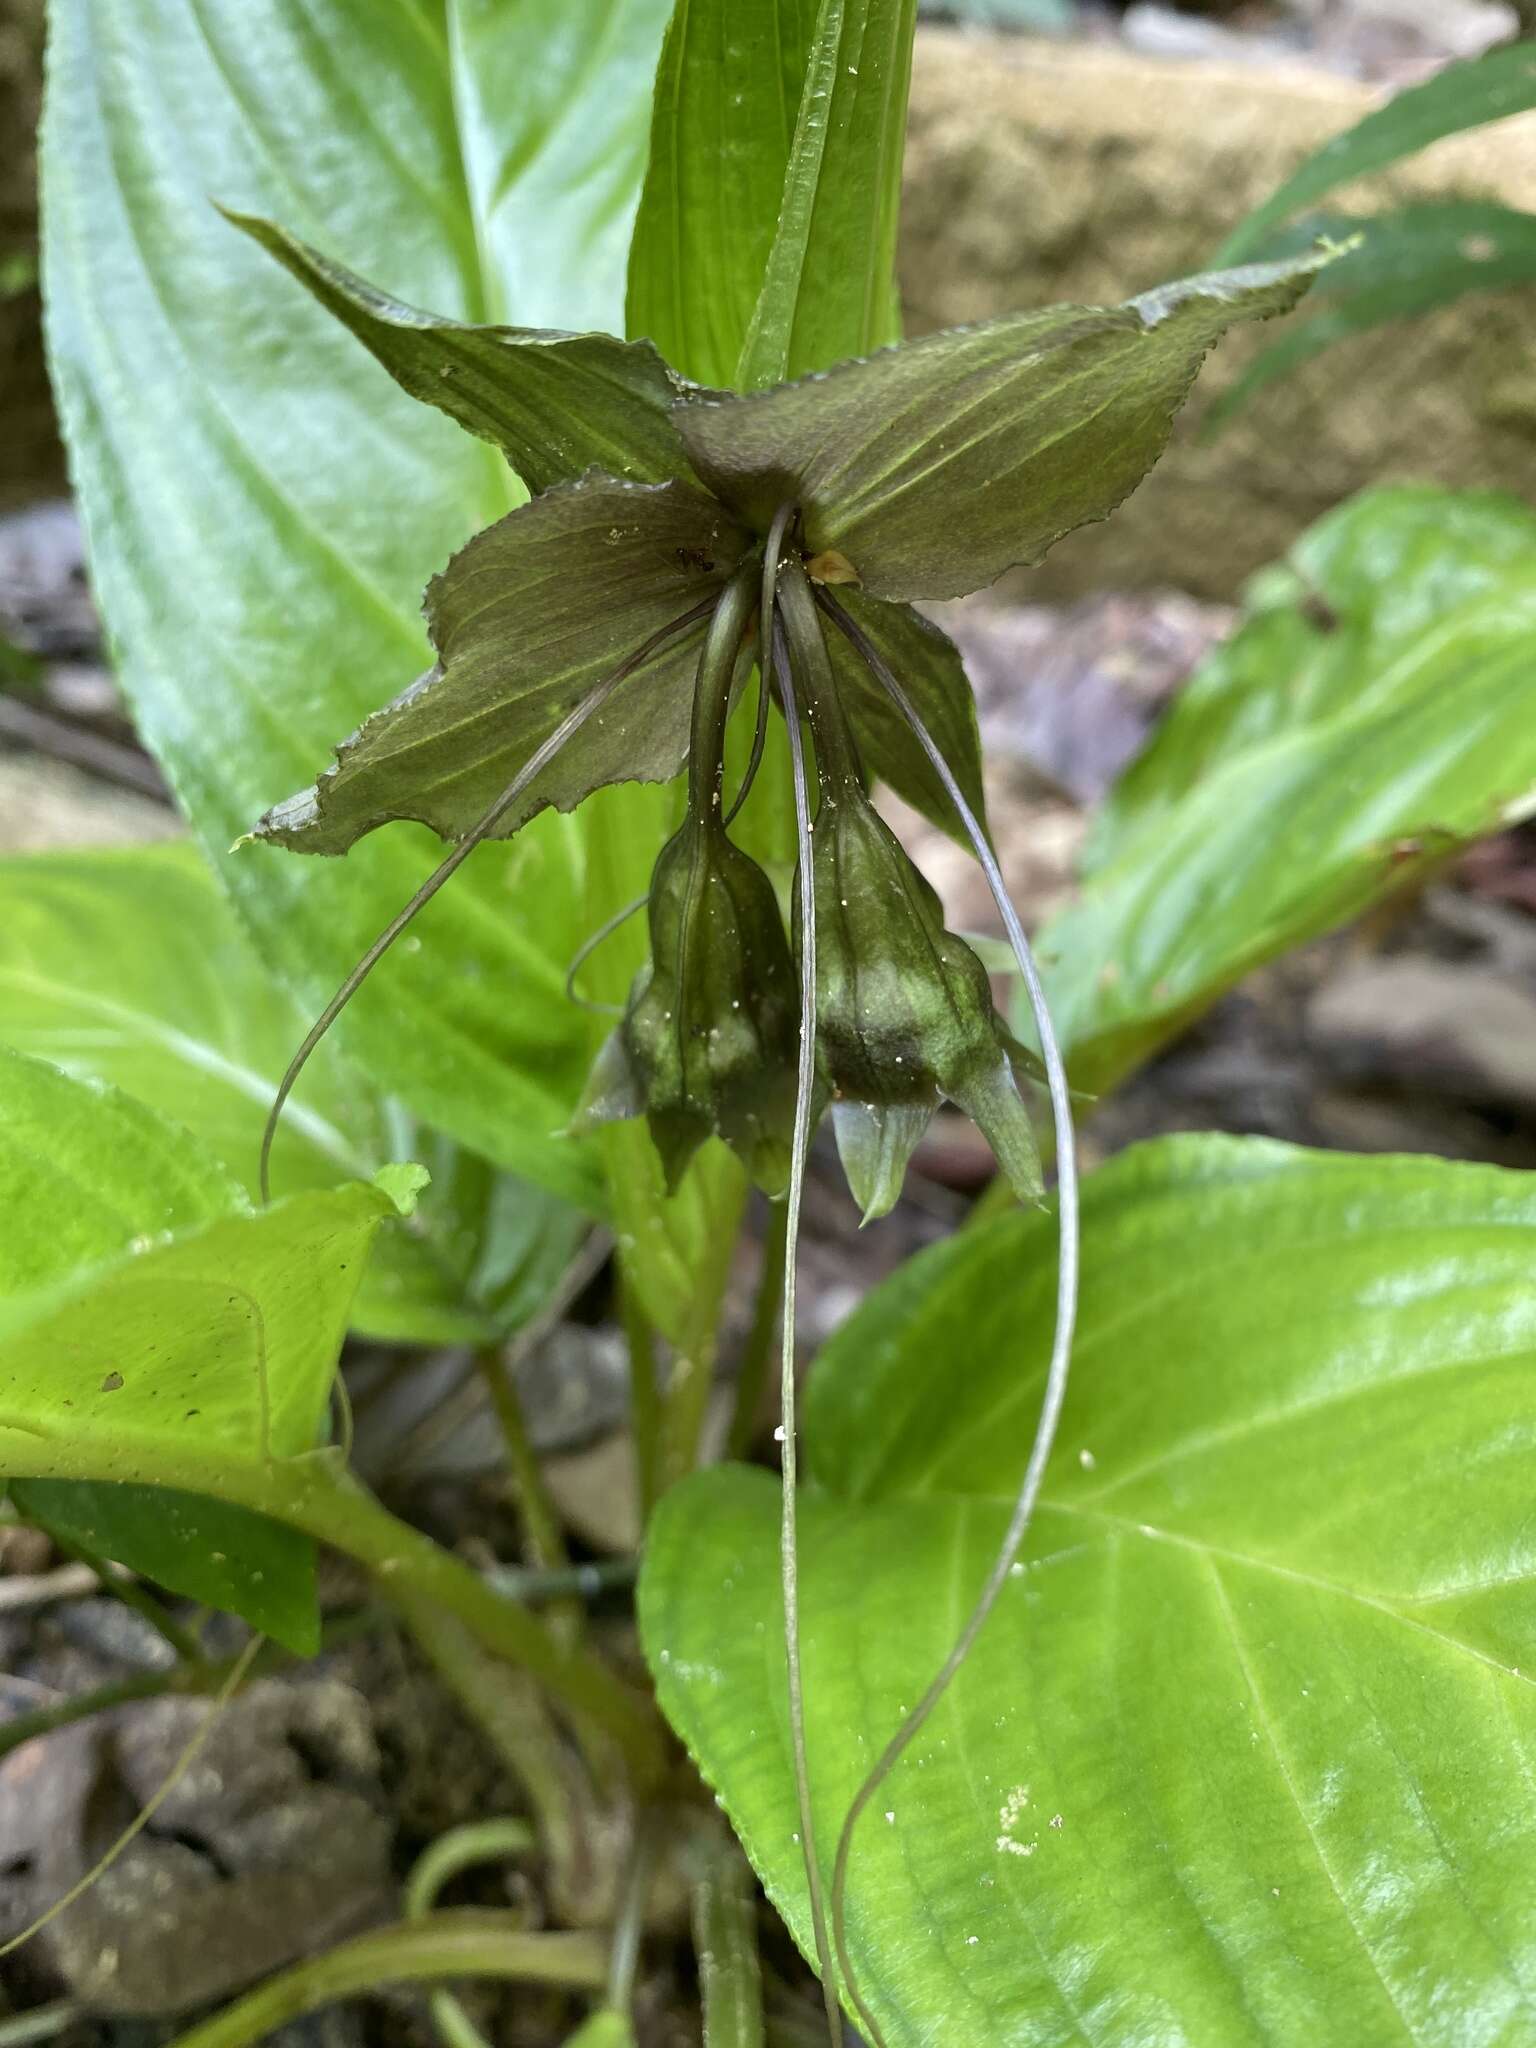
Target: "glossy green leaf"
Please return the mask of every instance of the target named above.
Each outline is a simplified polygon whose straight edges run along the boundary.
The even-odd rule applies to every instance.
[[[1260,962],[1353,917],[1477,836],[1500,829],[1536,806],[1536,681],[1529,654],[1536,623],[1536,519],[1510,500],[1413,489],[1369,492],[1325,518],[1294,549],[1291,569],[1260,580],[1251,617],[1204,665],[1112,796],[1090,845],[1083,895],[1037,937],[1054,1016],[1080,1087],[1100,1091]]]
[[[894,270],[916,0],[821,0],[809,50],[772,247],[733,383],[735,389],[753,391],[870,351],[900,338]]]
[[[582,697],[660,631],[721,591],[744,540],[713,500],[682,482],[636,486],[594,472],[576,484],[554,487],[471,540],[428,587],[426,610],[439,665],[343,742],[318,784],[268,811],[254,835],[300,852],[338,854],[383,823],[413,818],[449,838],[463,838]],[[598,786],[625,780],[669,781],[684,759],[702,624],[661,649],[621,686],[621,693],[553,758],[499,822],[496,836],[509,837],[548,804],[571,810]]]
[[[458,545],[507,510],[514,487],[499,456],[408,398],[304,290],[216,213],[210,199],[277,219],[407,300],[456,319],[575,329],[617,326],[624,251],[642,169],[649,81],[663,25],[663,0],[530,0],[513,8],[444,0],[363,10],[331,0],[55,0],[42,162],[51,363],[90,541],[93,575],[135,714],[266,959],[314,1014],[441,853],[426,834],[387,834],[341,865],[226,851],[254,816],[315,773],[332,744],[427,667],[419,593]],[[586,1022],[559,1003],[568,931],[580,896],[580,841],[567,825],[549,819],[518,849],[480,853],[360,994],[339,1029],[371,1077],[438,1127],[568,1195],[599,1200],[592,1159],[556,1137],[582,1085]]]
[[[759,531],[785,501],[801,507],[807,552],[842,554],[870,594],[882,598],[954,597],[982,588],[1015,563],[1037,562],[1063,534],[1112,510],[1156,461],[1202,360],[1229,325],[1288,311],[1328,255],[1187,279],[1113,308],[1062,306],[934,335],[771,391],[740,398],[698,398],[679,406],[679,429],[699,476]]]
[[[702,383],[729,389],[760,292],[778,221],[785,171],[793,142],[818,0],[758,0],[747,15],[737,0],[681,0],[672,13],[656,78],[648,165],[630,250],[626,320],[628,333],[653,340],[670,365]]]
[[[136,1487],[131,1499],[63,1493],[43,1500],[44,1517],[83,1535],[89,1529],[112,1555],[197,1598],[218,1595],[262,1629],[303,1650],[316,1642],[312,1547],[307,1538],[269,1525],[245,1548],[248,1519],[219,1501],[204,1516],[198,1480],[214,1495],[221,1461],[257,1466],[316,1450],[352,1294],[389,1200],[379,1189],[354,1183],[331,1192],[301,1195],[253,1215],[243,1195],[187,1133],[114,1089],[73,1079],[43,1062],[0,1051],[0,1202],[8,1221],[0,1257],[0,1440],[0,1470],[29,1478],[28,1446],[67,1446],[72,1478]],[[140,1488],[139,1457],[169,1452],[178,1482],[169,1499]]]
[[[1455,199],[1423,202],[1367,217],[1328,216],[1309,223],[1309,229],[1343,240],[1357,237],[1360,243],[1319,279],[1304,315],[1277,344],[1263,352],[1209,410],[1203,426],[1208,433],[1220,427],[1258,391],[1334,343],[1397,319],[1433,312],[1468,295],[1529,282],[1536,277],[1536,215],[1486,201]]]
[[[1222,246],[1215,260],[1223,265],[1247,260],[1271,239],[1276,228],[1344,183],[1382,170],[1445,137],[1536,108],[1536,43],[1521,41],[1492,50],[1478,58],[1445,67],[1420,84],[1407,88],[1309,157],[1265,202],[1248,216]]]
[[[231,212],[227,217],[264,247],[355,335],[411,397],[444,411],[461,426],[498,447],[531,493],[574,479],[594,467],[638,481],[662,481],[687,470],[669,412],[680,386],[653,347],[598,333],[582,335],[465,323],[409,307],[267,220]]]
[[[200,857],[187,845],[25,856],[0,866],[0,1041],[116,1086],[188,1128],[253,1197],[262,1125],[282,1073],[306,1026],[302,1012],[258,961]],[[567,1204],[435,1139],[423,1141],[367,1089],[330,1040],[311,1062],[279,1129],[273,1153],[273,1185],[280,1194],[320,1188],[371,1174],[391,1156],[414,1149],[429,1158],[434,1180],[410,1218],[389,1222],[380,1232],[354,1307],[354,1323],[369,1334],[410,1341],[489,1341],[535,1310],[573,1252],[583,1221]]]
[[[1083,1308],[1075,1376],[1026,1553],[966,1666],[859,1826],[850,1870],[849,1941],[889,2048],[939,2041],[1045,2048],[1067,2041],[1454,2048],[1527,2039],[1536,1993],[1533,1868],[1536,1618],[1529,1475],[1536,1446],[1536,1196],[1529,1176],[1427,1160],[1360,1160],[1251,1141],[1182,1138],[1124,1154],[1086,1184]],[[826,1865],[854,1787],[947,1651],[1000,1538],[1036,1420],[1055,1289],[1051,1218],[1010,1216],[914,1259],[837,1332],[810,1382],[800,1580],[812,1788]],[[809,1944],[783,1693],[775,1480],[729,1466],[697,1476],[666,1498],[651,1528],[641,1590],[642,1628],[664,1706],[720,1795],[775,1902]]]

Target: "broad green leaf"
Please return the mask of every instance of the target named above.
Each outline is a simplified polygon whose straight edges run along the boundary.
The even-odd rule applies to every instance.
[[[1469,294],[1530,282],[1536,275],[1536,215],[1486,201],[1453,200],[1422,202],[1375,216],[1326,216],[1307,223],[1309,231],[1360,243],[1319,279],[1304,316],[1276,345],[1264,351],[1210,409],[1203,424],[1207,433],[1219,428],[1259,390],[1334,343],[1394,320],[1437,310]]]
[[[733,384],[743,392],[759,389],[894,342],[901,334],[894,270],[916,0],[821,0],[808,58],[772,248]]]
[[[1532,1960],[1536,1614],[1529,1475],[1536,1446],[1536,1195],[1529,1176],[1418,1159],[1360,1160],[1251,1141],[1180,1138],[1137,1149],[1086,1184],[1082,1324],[1059,1444],[1024,1555],[968,1662],[858,1828],[847,1897],[850,1946],[889,2048],[943,2041],[1049,2048],[1066,2041],[1452,2048],[1526,2040],[1536,1994]],[[947,1652],[1000,1539],[1035,1425],[1055,1291],[1052,1219],[1010,1216],[912,1260],[841,1329],[818,1362],[809,1394],[800,1580],[811,1774],[825,1867],[856,1785]],[[642,1627],[664,1707],[717,1790],[776,1904],[809,1945],[783,1691],[775,1480],[731,1466],[695,1477],[666,1499],[652,1525],[641,1584]]]
[[[70,1079],[52,1065],[0,1047],[0,1169],[5,1195],[6,1229],[0,1236],[0,1301],[57,1285],[78,1271],[132,1246],[142,1251],[160,1234],[191,1232],[249,1206],[238,1184],[189,1133],[113,1087]]]
[[[262,1127],[283,1070],[306,1029],[304,1015],[254,955],[200,857],[189,846],[172,845],[21,857],[0,866],[0,1039],[78,1074],[105,1080],[186,1127],[253,1196]],[[381,1229],[354,1306],[354,1324],[371,1334],[411,1341],[489,1341],[539,1304],[540,1282],[552,1284],[573,1250],[582,1220],[566,1204],[436,1140],[429,1140],[432,1184],[412,1214]],[[283,1194],[370,1176],[392,1155],[422,1146],[406,1120],[392,1116],[327,1040],[311,1062],[277,1132],[272,1185]]]
[[[1063,534],[1110,511],[1152,467],[1204,356],[1231,324],[1288,311],[1329,256],[1325,254],[1187,279],[1113,308],[1063,306],[934,335],[771,391],[740,398],[701,397],[679,405],[678,426],[698,475],[749,523],[761,531],[785,501],[801,507],[807,553],[840,553],[873,597],[949,598],[982,588],[1014,564],[1037,562]]]
[[[44,1062],[0,1051],[0,1201],[9,1222],[0,1251],[0,1436],[14,1440],[0,1455],[10,1476],[30,1477],[27,1448],[65,1446],[80,1478],[139,1488],[131,1497],[61,1490],[40,1500],[43,1519],[102,1543],[114,1556],[195,1597],[220,1597],[262,1629],[303,1650],[316,1641],[312,1546],[307,1538],[269,1524],[253,1535],[247,1515],[193,1498],[206,1470],[212,1495],[221,1460],[257,1466],[316,1450],[351,1298],[377,1225],[392,1205],[379,1189],[358,1184],[294,1197],[260,1214],[187,1133],[111,1087],[74,1080]],[[168,1499],[139,1487],[141,1456],[169,1452],[179,1484]]]
[[[759,0],[746,17],[739,0],[678,0],[667,30],[655,84],[648,166],[630,250],[626,323],[630,335],[651,339],[672,366],[704,384],[731,387],[774,242],[786,168],[794,138],[818,0]]]
[[[462,838],[580,699],[660,630],[721,591],[744,540],[715,502],[686,484],[634,485],[595,472],[576,484],[556,486],[469,541],[429,587],[425,606],[439,665],[341,744],[336,761],[313,788],[277,805],[256,827],[256,836],[302,852],[337,854],[383,823],[408,818],[428,824],[446,838]],[[621,694],[554,757],[499,822],[496,836],[509,837],[547,804],[570,810],[603,784],[627,780],[669,781],[685,759],[700,626],[663,648],[621,686]]]
[[[405,305],[270,222],[231,212],[227,217],[264,247],[357,337],[411,397],[441,409],[468,431],[499,447],[530,493],[575,479],[593,467],[640,481],[661,481],[687,471],[669,409],[681,386],[653,347],[599,333],[575,335],[532,329],[477,325],[443,318]]]
[[[1421,84],[1408,88],[1317,151],[1234,231],[1217,254],[1216,262],[1227,265],[1249,259],[1273,237],[1275,229],[1343,184],[1384,169],[1447,136],[1536,108],[1536,43],[1522,41],[1492,50],[1478,58],[1445,67]]]
[[[259,811],[311,777],[333,743],[428,665],[418,609],[424,582],[469,535],[507,511],[515,488],[498,455],[409,399],[304,290],[216,213],[210,199],[278,219],[406,300],[460,320],[577,329],[618,325],[624,248],[640,179],[648,81],[663,27],[662,0],[447,0],[365,9],[326,0],[55,0],[42,154],[51,363],[88,532],[93,575],[135,714],[262,953],[312,1016],[441,854],[426,834],[390,833],[341,865],[226,851]],[[551,818],[520,848],[481,852],[371,980],[338,1028],[374,1083],[453,1136],[579,1200],[600,1199],[591,1157],[556,1137],[581,1088],[586,1023],[560,1002],[566,940],[580,895],[580,834]]]
[[[1529,654],[1536,621],[1536,518],[1512,501],[1422,489],[1369,492],[1322,520],[1293,551],[1291,572],[1261,580],[1254,613],[1202,668],[1111,798],[1090,847],[1082,897],[1038,934],[1052,1010],[1080,1087],[1102,1091],[1257,964],[1356,915],[1474,838],[1512,823],[1536,805],[1536,685]]]

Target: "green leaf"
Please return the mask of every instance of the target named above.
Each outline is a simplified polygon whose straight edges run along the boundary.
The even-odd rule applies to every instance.
[[[412,398],[441,409],[468,431],[498,446],[529,491],[535,494],[596,467],[637,481],[662,481],[687,471],[669,409],[681,388],[653,347],[600,334],[572,335],[533,329],[476,325],[444,318],[407,306],[268,221],[228,211],[227,217],[264,247],[355,335]]]
[[[1536,215],[1482,200],[1452,200],[1422,202],[1374,216],[1326,216],[1311,218],[1300,232],[1359,242],[1318,280],[1304,317],[1276,345],[1264,351],[1212,405],[1202,426],[1207,434],[1219,428],[1262,388],[1338,341],[1398,319],[1435,311],[1467,295],[1531,281],[1536,275]]]
[[[733,384],[746,392],[874,350],[900,338],[894,270],[916,0],[821,0],[780,200],[776,232]]]
[[[1368,492],[1322,520],[1293,551],[1291,572],[1261,581],[1251,617],[1203,666],[1110,799],[1088,851],[1083,895],[1037,937],[1054,1018],[1079,1086],[1102,1091],[1261,961],[1352,918],[1472,840],[1524,816],[1536,801],[1536,690],[1529,655],[1536,614],[1536,518],[1513,501],[1423,489]]]
[[[670,364],[703,384],[730,387],[759,295],[775,232],[819,0],[757,0],[746,28],[739,0],[679,0],[667,30],[655,84],[648,166],[630,250],[626,331],[652,340]]]
[[[310,777],[333,743],[427,666],[419,593],[457,545],[508,510],[515,489],[499,456],[407,398],[306,293],[216,213],[209,198],[281,220],[406,298],[460,320],[578,329],[617,326],[625,245],[642,169],[649,80],[663,25],[663,0],[531,0],[517,7],[430,3],[360,10],[339,0],[55,1],[42,155],[51,360],[102,606],[136,716],[264,957],[312,1015],[440,856],[427,834],[391,833],[339,865],[227,856],[230,843],[265,806]],[[482,852],[382,967],[337,1027],[372,1079],[434,1125],[576,1200],[600,1199],[592,1159],[557,1137],[582,1085],[586,1022],[558,1001],[582,860],[579,835],[549,819],[517,850]]]
[[[313,1546],[307,1538],[261,1514],[210,1497],[166,1487],[68,1480],[14,1479],[7,1490],[22,1518],[100,1557],[124,1564],[157,1584],[222,1612],[239,1614],[261,1631],[303,1654],[312,1654],[318,1643]]]
[[[742,549],[743,537],[713,501],[686,484],[634,485],[593,472],[578,483],[554,487],[471,540],[428,587],[426,610],[439,665],[344,741],[316,786],[273,807],[254,835],[300,852],[339,854],[382,823],[408,818],[428,824],[446,838],[462,838],[582,697],[654,634],[721,590]],[[624,683],[611,711],[599,713],[554,757],[499,822],[495,836],[509,837],[547,804],[571,810],[597,787],[623,780],[670,781],[685,757],[700,626],[666,646]]]
[[[113,1556],[194,1597],[220,1596],[259,1628],[304,1651],[317,1642],[312,1546],[306,1537],[266,1525],[247,1547],[248,1521],[220,1502],[205,1517],[198,1491],[217,1496],[221,1463],[258,1467],[316,1450],[348,1309],[375,1229],[391,1205],[379,1190],[359,1184],[295,1197],[259,1214],[186,1133],[110,1087],[74,1080],[43,1062],[0,1051],[0,1200],[9,1226],[0,1247],[0,1437],[13,1437],[21,1455],[2,1468],[28,1478],[27,1446],[66,1450],[73,1470],[45,1475],[139,1486],[141,1456],[170,1453],[178,1483],[172,1497],[54,1494],[43,1517],[80,1533],[93,1528]]]
[[[1288,311],[1329,256],[1323,255],[1188,279],[1113,308],[1059,307],[931,336],[768,392],[742,398],[699,398],[679,405],[679,429],[699,476],[759,531],[785,501],[801,507],[807,553],[845,556],[869,594],[881,598],[954,597],[981,588],[1014,564],[1036,562],[1067,532],[1112,510],[1154,463],[1204,356],[1230,325]]]
[[[1077,1371],[1027,1550],[966,1666],[859,1826],[850,1866],[849,1943],[889,2048],[942,2040],[1044,2048],[1069,2040],[1450,2047],[1525,2039],[1535,1994],[1526,1941],[1536,1896],[1528,1849],[1536,1802],[1527,1756],[1536,1734],[1529,1470],[1535,1452],[1536,1198],[1529,1176],[1423,1160],[1360,1160],[1253,1141],[1180,1138],[1137,1149],[1088,1180]],[[810,1382],[800,1578],[811,1775],[824,1865],[858,1782],[945,1655],[1000,1539],[1036,1419],[1055,1288],[1052,1220],[1012,1215],[914,1259],[837,1332]],[[642,1628],[662,1699],[804,1948],[809,1938],[783,1692],[775,1480],[729,1466],[699,1475],[669,1494],[651,1525],[641,1589]]]
[[[0,865],[6,916],[0,926],[0,1039],[78,1074],[108,1081],[191,1131],[252,1196],[262,1127],[283,1071],[306,1026],[302,1012],[258,961],[200,857],[188,845],[171,845],[27,856]],[[489,1341],[538,1304],[541,1283],[552,1285],[573,1250],[582,1219],[557,1198],[509,1178],[439,1139],[422,1139],[378,1100],[328,1039],[313,1058],[279,1128],[273,1154],[273,1185],[285,1194],[367,1177],[393,1152],[425,1146],[432,1182],[411,1218],[391,1221],[379,1234],[353,1310],[355,1325],[374,1335],[413,1342]]]
[[[1264,202],[1247,217],[1222,246],[1215,260],[1224,265],[1246,260],[1265,245],[1277,227],[1345,183],[1386,168],[1446,136],[1500,120],[1536,107],[1536,43],[1522,40],[1468,61],[1447,66],[1422,83],[1405,90],[1313,154]]]

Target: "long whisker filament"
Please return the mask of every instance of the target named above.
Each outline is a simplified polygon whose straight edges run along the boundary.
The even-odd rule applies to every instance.
[[[816,591],[818,603],[848,639],[909,726],[943,786],[971,842],[1012,946],[1040,1039],[1051,1104],[1057,1161],[1059,1246],[1055,1326],[1040,1412],[1027,1464],[1005,1532],[985,1582],[955,1644],[924,1694],[907,1714],[854,1795],[841,1829],[834,1864],[831,1917],[837,1958],[852,2001],[875,2048],[884,2048],[883,2037],[859,1990],[847,1942],[845,1909],[849,1858],[855,1829],[870,1801],[939,1702],[985,1626],[1028,1530],[1053,1444],[1067,1386],[1077,1308],[1079,1260],[1078,1182],[1069,1084],[1036,962],[987,837],[911,698],[856,621],[824,590]]]
[[[581,699],[527,760],[487,809],[367,949],[320,1014],[292,1058],[279,1083],[263,1130],[259,1161],[259,1187],[263,1205],[270,1200],[270,1155],[284,1106],[310,1057],[384,955],[483,840],[490,836],[534,780],[619,687],[656,652],[682,634],[714,609],[715,597],[698,604],[647,638],[639,647]]]

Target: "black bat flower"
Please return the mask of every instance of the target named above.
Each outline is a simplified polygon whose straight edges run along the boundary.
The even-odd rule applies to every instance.
[[[287,1078],[415,910],[481,838],[509,836],[546,805],[570,810],[604,783],[689,776],[688,817],[657,862],[649,905],[653,955],[589,1089],[585,1116],[646,1113],[671,1179],[713,1131],[773,1190],[785,1182],[795,1110],[797,1039],[792,960],[769,880],[730,838],[721,806],[725,732],[734,687],[753,655],[797,727],[810,719],[823,829],[801,900],[824,934],[816,966],[815,1107],[830,1101],[851,1183],[870,1215],[889,1207],[925,1121],[945,1095],[977,1117],[1020,1193],[1039,1193],[1038,1162],[1014,1076],[1019,1055],[993,1012],[983,970],[866,800],[878,779],[958,837],[985,832],[973,698],[956,650],[911,604],[973,592],[1120,502],[1156,459],[1204,355],[1231,324],[1288,310],[1330,253],[1189,279],[1110,308],[1063,306],[942,333],[749,396],[708,391],[677,377],[648,342],[460,324],[405,307],[266,222],[234,215],[415,395],[499,447],[533,496],[468,543],[427,588],[426,612],[437,665],[339,745],[335,765],[263,816],[252,836],[301,852],[341,855],[363,834],[397,818],[423,821],[457,846],[328,1007]]]

